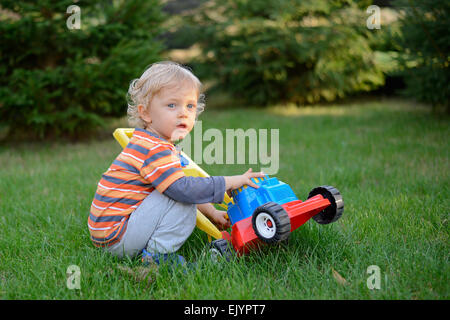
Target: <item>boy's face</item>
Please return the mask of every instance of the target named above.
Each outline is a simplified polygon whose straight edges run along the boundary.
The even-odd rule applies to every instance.
[[[196,89],[190,86],[184,85],[173,86],[164,88],[156,95],[152,99],[150,105],[146,108],[139,104],[138,110],[142,119],[146,122],[146,129],[157,134],[171,143],[184,138],[192,129],[194,125],[196,117],[198,93]]]

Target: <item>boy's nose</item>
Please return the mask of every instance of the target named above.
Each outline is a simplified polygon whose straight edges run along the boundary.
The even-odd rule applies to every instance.
[[[188,111],[186,107],[184,107],[180,108],[179,114],[178,112],[179,117],[187,117],[188,113]]]

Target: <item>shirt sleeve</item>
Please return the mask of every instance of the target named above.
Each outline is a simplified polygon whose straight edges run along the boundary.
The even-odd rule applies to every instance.
[[[140,172],[141,176],[150,183],[157,190],[162,193],[173,183],[177,180],[185,176],[185,175],[182,169],[179,157],[168,147],[161,145],[151,149],[142,165]]]
[[[165,190],[164,194],[176,201],[187,203],[194,203],[198,204],[203,203],[220,203],[223,201],[225,190],[225,180],[223,176],[203,177],[198,177],[184,176],[173,183]]]

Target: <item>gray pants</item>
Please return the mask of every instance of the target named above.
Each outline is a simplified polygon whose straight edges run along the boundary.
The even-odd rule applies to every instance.
[[[121,240],[117,243],[105,248],[111,253],[121,258],[124,256],[134,257],[144,249],[151,253],[170,253],[175,252],[179,249],[192,233],[196,224],[196,205],[177,202],[155,190],[151,194],[147,196],[139,206],[129,217],[127,228]]]

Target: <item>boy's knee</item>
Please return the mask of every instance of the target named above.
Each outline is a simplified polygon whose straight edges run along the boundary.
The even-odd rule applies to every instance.
[[[165,200],[164,201],[168,203],[170,208],[176,207],[185,210],[195,210],[196,208],[196,204],[180,202],[176,201],[169,197],[164,194],[162,194],[158,192],[160,196],[161,197]]]

